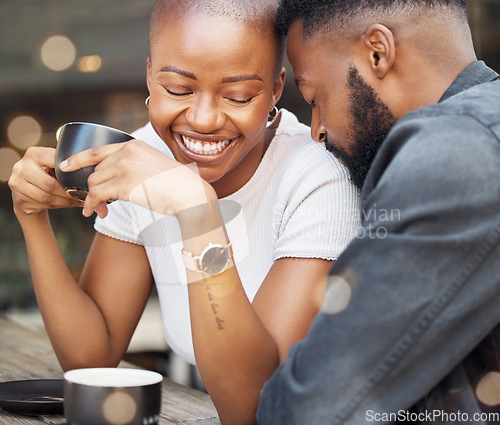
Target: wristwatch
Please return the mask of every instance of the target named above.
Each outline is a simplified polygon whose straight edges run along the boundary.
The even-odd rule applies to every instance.
[[[230,241],[227,246],[223,246],[220,244],[216,244],[210,243],[202,252],[199,256],[194,256],[193,254],[182,249],[182,257],[185,268],[208,276],[212,276],[220,274],[233,265],[232,255],[230,249]]]

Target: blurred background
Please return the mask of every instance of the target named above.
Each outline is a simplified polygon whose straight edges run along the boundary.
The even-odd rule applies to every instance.
[[[0,312],[29,326],[42,328],[31,283],[23,236],[13,212],[10,191],[7,184],[13,165],[30,145],[56,146],[55,132],[62,124],[72,121],[89,121],[111,126],[130,133],[148,121],[144,100],[147,96],[145,73],[148,50],[148,32],[149,16],[155,0],[0,0]],[[157,370],[180,382],[201,386],[195,372],[170,353],[164,341],[156,295],[154,292],[131,344],[127,358],[145,367]],[[75,277],[79,274],[93,235],[93,218],[84,219],[78,209],[51,212],[51,218],[58,242]],[[500,71],[500,0],[469,0],[469,16],[478,57],[484,60],[496,71]],[[287,62],[289,71],[285,92],[278,106],[294,111],[302,122],[309,124],[310,112],[295,86],[291,70]]]

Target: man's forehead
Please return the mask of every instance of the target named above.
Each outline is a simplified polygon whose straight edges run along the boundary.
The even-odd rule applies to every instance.
[[[287,38],[287,54],[294,71],[295,81],[299,87],[304,81],[304,77],[302,74],[307,63],[307,49],[305,49],[304,42],[302,35],[302,21],[295,21],[290,27]]]
[[[289,56],[295,57],[303,54],[307,52],[307,48],[309,44],[308,39],[304,39],[302,35],[303,24],[301,20],[296,20],[290,27],[287,37],[287,52]]]
[[[302,30],[303,28],[302,20],[296,20],[290,27],[287,39],[287,51],[288,57],[296,72],[297,83],[299,83],[304,79],[304,75],[300,75],[300,71],[314,65],[319,60],[327,60],[331,57],[328,51],[328,43],[325,37],[318,38],[315,36],[304,38]]]
[[[307,41],[303,36],[303,20],[302,18],[293,22],[290,27],[288,31],[288,40],[292,39],[294,43],[295,44],[300,43],[298,44],[303,44]]]

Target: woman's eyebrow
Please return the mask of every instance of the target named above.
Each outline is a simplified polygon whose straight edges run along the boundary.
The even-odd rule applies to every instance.
[[[222,83],[231,83],[244,81],[253,80],[263,81],[263,80],[259,75],[255,74],[250,74],[246,75],[240,75],[224,77],[222,80]]]
[[[255,74],[244,74],[242,75],[238,75],[225,77],[222,79],[222,83],[232,83],[251,80],[264,81],[259,75]],[[174,66],[170,65],[160,68],[160,72],[169,72],[178,74],[185,77],[193,80],[197,80],[196,75],[190,72]]]
[[[193,73],[189,72],[177,67],[169,65],[160,69],[160,72],[172,72],[193,80],[197,80],[197,78]]]

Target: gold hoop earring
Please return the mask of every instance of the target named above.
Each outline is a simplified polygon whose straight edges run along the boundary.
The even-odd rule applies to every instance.
[[[277,116],[279,112],[276,106],[274,105],[273,105],[269,112],[268,117],[268,121],[274,121],[274,120]]]
[[[147,108],[149,108],[150,96],[148,96],[145,100],[145,104]]]

